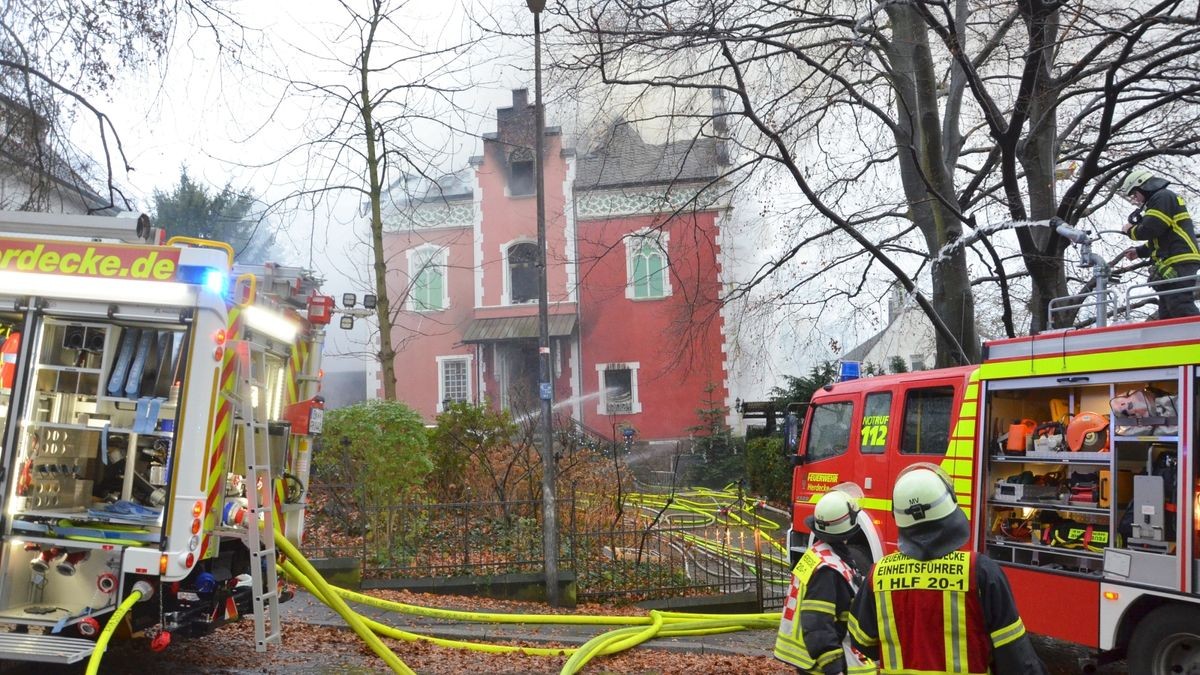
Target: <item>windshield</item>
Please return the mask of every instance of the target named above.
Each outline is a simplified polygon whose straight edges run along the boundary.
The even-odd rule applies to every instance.
[[[853,404],[849,402],[838,402],[814,406],[805,447],[805,459],[809,462],[817,461],[845,453],[849,445]]]

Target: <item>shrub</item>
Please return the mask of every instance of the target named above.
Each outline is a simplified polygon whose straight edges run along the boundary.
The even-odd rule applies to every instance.
[[[746,467],[750,491],[755,494],[762,495],[775,502],[787,503],[790,498],[792,471],[791,463],[782,455],[782,438],[777,436],[757,438],[747,441],[746,458]]]
[[[359,507],[367,505],[384,506],[411,500],[420,493],[433,466],[428,449],[428,433],[419,414],[404,404],[393,401],[370,401],[328,411],[325,420],[323,451],[314,455],[313,470],[325,476],[335,476],[337,482],[352,486],[353,496]]]

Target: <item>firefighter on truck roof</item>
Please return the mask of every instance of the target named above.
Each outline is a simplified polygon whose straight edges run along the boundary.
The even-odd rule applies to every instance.
[[[836,486],[820,498],[805,523],[813,534],[813,542],[793,569],[790,588],[777,636],[774,652],[776,658],[795,667],[802,674],[827,675],[876,673],[874,664],[864,665],[852,651],[847,639],[847,621],[852,600],[862,582],[862,574],[856,567],[846,542],[861,530],[857,522],[860,511],[857,499],[861,492],[854,483]]]
[[[997,564],[985,555],[959,550],[970,538],[970,525],[955,496],[951,479],[937,466],[919,462],[900,474],[893,488],[893,512],[899,532],[899,551],[884,557],[872,569],[863,591],[856,596],[848,627],[854,646],[879,662],[880,673],[914,675],[945,673],[1016,675],[1035,675],[1047,673],[1023,627],[1007,579]]]
[[[1168,188],[1169,182],[1145,169],[1132,170],[1123,181],[1119,193],[1137,207],[1129,216],[1123,230],[1130,238],[1142,243],[1125,251],[1125,257],[1130,260],[1150,257],[1154,265],[1149,276],[1149,281],[1162,281],[1157,287],[1159,294],[1157,319],[1195,316],[1199,313],[1193,299],[1193,293],[1180,290],[1195,287],[1195,279],[1171,282],[1171,280],[1196,275],[1200,267],[1200,256],[1195,237],[1194,227],[1183,198]]]

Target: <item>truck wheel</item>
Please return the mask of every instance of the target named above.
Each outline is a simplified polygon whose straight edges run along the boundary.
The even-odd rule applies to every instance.
[[[1129,646],[1128,655],[1129,672],[1150,675],[1166,675],[1174,673],[1200,674],[1200,610],[1179,605],[1171,605],[1157,609],[1145,617],[1136,627]]]

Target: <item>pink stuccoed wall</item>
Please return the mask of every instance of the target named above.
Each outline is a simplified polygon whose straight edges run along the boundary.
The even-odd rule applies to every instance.
[[[613,423],[629,423],[637,430],[639,440],[680,437],[682,431],[700,422],[696,412],[707,398],[721,404],[725,398],[719,291],[715,215],[712,211],[678,217],[668,223],[672,294],[664,299],[632,300],[625,297],[626,270],[625,245],[617,244],[623,235],[656,225],[659,221],[647,216],[579,222],[580,276],[588,280],[580,289],[583,395],[598,391],[600,384],[597,363],[638,362],[638,399],[643,406],[640,414],[610,416],[598,413],[595,399],[583,404],[584,424],[599,430],[610,430]],[[710,395],[704,392],[709,384],[716,385]]]

